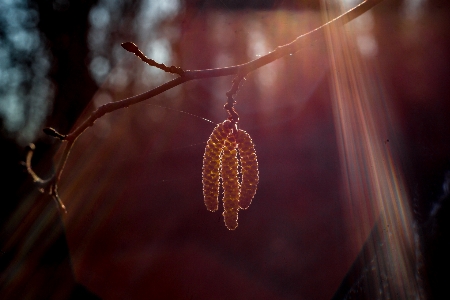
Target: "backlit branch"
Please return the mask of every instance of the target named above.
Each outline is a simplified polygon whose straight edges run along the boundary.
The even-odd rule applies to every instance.
[[[39,178],[32,169],[31,164],[31,158],[33,151],[30,149],[26,163],[28,172],[32,176],[34,181],[42,183],[49,182],[48,192],[59,203],[62,208],[64,207],[57,193],[57,183],[58,183],[71,149],[77,139],[85,130],[93,125],[95,121],[106,114],[138,103],[156,96],[164,92],[188,81],[200,79],[236,75],[232,88],[227,95],[228,101],[225,107],[230,114],[230,110],[226,107],[231,105],[232,110],[233,95],[236,93],[239,83],[247,74],[283,57],[294,53],[305,47],[309,47],[324,37],[324,30],[331,25],[343,25],[363,14],[379,3],[384,0],[367,0],[358,5],[341,15],[313,30],[298,37],[290,43],[278,47],[273,51],[259,58],[243,64],[229,67],[213,69],[197,70],[189,70],[185,71],[178,67],[168,67],[153,60],[146,57],[134,43],[128,42],[122,44],[122,47],[128,51],[133,53],[151,66],[157,67],[165,71],[179,75],[180,76],[151,90],[141,94],[118,101],[105,104],[101,106],[96,110],[78,127],[66,135],[59,133],[54,128],[48,128],[44,129],[45,133],[66,142],[65,149],[57,168],[55,175],[49,181],[45,181]],[[237,119],[237,114],[233,115],[231,111],[231,119]]]

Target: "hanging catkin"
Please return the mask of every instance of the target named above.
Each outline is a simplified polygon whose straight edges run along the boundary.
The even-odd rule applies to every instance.
[[[238,179],[238,162],[236,145],[236,141],[233,133],[230,133],[225,141],[222,154],[222,165],[221,172],[223,189],[224,193],[223,202],[224,210],[223,214],[226,227],[231,230],[235,229],[237,225],[239,205],[238,203],[239,199],[240,187]]]
[[[228,229],[233,230],[237,228],[238,224],[238,215],[239,209],[247,209],[251,203],[256,191],[257,185],[259,180],[258,169],[258,164],[254,145],[250,136],[247,132],[238,129],[231,121],[227,120],[216,126],[207,142],[203,162],[203,177],[202,175],[203,186],[204,202],[208,210],[215,211],[218,209],[218,200],[220,184],[222,184],[223,192],[223,206],[224,210],[223,215],[225,224]],[[241,176],[238,176],[239,170],[241,171]]]
[[[231,122],[227,120],[216,126],[207,142],[203,160],[203,172],[202,176],[203,186],[204,201],[206,208],[210,211],[216,211],[218,207],[219,184],[221,160],[221,155],[225,140],[231,130]]]
[[[241,168],[242,176],[242,180],[239,200],[239,204],[240,208],[244,209],[248,208],[256,192],[258,182],[259,182],[258,168],[258,164],[255,150],[254,145],[250,136],[248,133],[239,129],[237,139],[237,145],[239,153],[240,159]]]

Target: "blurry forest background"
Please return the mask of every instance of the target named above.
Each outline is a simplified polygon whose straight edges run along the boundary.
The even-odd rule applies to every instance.
[[[61,214],[52,199],[40,193],[23,168],[27,144],[34,142],[37,148],[33,161],[38,175],[51,176],[61,142],[43,135],[42,128],[49,126],[65,134],[99,105],[142,93],[175,77],[148,66],[119,46],[124,41],[134,41],[149,58],[188,70],[223,67],[248,62],[294,39],[358,3],[354,1],[284,0],[203,0],[137,1],[114,0],[80,1],[63,0],[1,0],[0,5],[0,169],[3,175],[0,184],[0,299],[288,299],[367,299],[408,298],[412,293],[419,298],[449,299],[450,241],[449,237],[450,153],[450,5],[444,0],[387,0],[344,27],[331,29],[323,40],[249,74],[236,97],[241,128],[250,133],[256,146],[260,170],[260,184],[251,208],[240,212],[239,227],[234,231],[226,230],[220,212],[209,213],[203,203],[201,172],[204,147],[213,127],[227,117],[223,107],[232,77],[192,81],[142,103],[104,116],[80,137],[73,150],[58,188],[69,213]]]

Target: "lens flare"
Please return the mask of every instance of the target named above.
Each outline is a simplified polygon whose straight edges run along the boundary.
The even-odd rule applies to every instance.
[[[418,246],[415,237],[412,214],[402,177],[391,148],[395,146],[395,132],[391,129],[395,124],[389,110],[389,105],[385,102],[386,96],[378,79],[375,67],[363,59],[357,51],[357,29],[350,24],[345,27],[332,27],[326,33],[326,38],[331,68],[331,76],[333,111],[342,167],[342,178],[346,201],[343,205],[347,214],[348,232],[354,236],[354,247],[359,250],[368,237],[372,228],[376,228],[380,238],[366,240],[366,244],[371,252],[364,266],[373,266],[372,270],[362,279],[366,288],[376,292],[379,298],[418,299],[423,292],[417,274],[417,264],[415,264]]]

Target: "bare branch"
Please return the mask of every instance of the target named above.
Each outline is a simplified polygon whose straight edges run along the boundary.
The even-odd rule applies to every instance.
[[[65,139],[73,139],[82,133],[88,127],[92,126],[95,120],[106,114],[122,108],[128,107],[135,104],[154,97],[174,87],[191,80],[197,79],[219,77],[241,74],[245,75],[259,68],[285,56],[292,54],[307,46],[311,46],[311,42],[305,45],[302,38],[307,36],[316,41],[323,38],[323,31],[332,24],[340,25],[337,22],[343,25],[349,22],[369,10],[377,4],[385,0],[367,0],[343,14],[315,29],[298,37],[291,43],[278,47],[273,51],[264,56],[244,64],[229,67],[203,70],[189,70],[184,72],[183,76],[172,80],[153,89],[144,93],[115,102],[108,103],[100,107],[82,124],[72,132],[67,135]]]
[[[178,74],[180,76],[153,89],[144,93],[118,101],[105,104],[101,106],[90,115],[82,124],[67,135],[61,134],[52,128],[47,128],[43,131],[49,135],[67,142],[55,175],[49,180],[41,180],[32,169],[31,165],[32,147],[29,153],[26,164],[28,172],[32,177],[35,182],[43,183],[50,182],[49,193],[65,212],[65,207],[58,195],[57,190],[57,183],[58,183],[71,149],[77,139],[85,130],[93,125],[95,121],[106,114],[119,109],[125,108],[156,96],[179,85],[191,80],[236,75],[231,89],[227,93],[228,101],[225,106],[232,121],[237,122],[238,116],[233,108],[234,102],[233,97],[237,91],[239,84],[247,74],[285,56],[292,54],[305,47],[309,47],[324,37],[324,30],[331,25],[343,25],[363,14],[384,0],[366,0],[343,14],[315,29],[298,37],[290,43],[278,47],[273,51],[259,58],[243,64],[229,67],[213,69],[183,71],[181,68],[172,66],[168,67],[146,57],[134,43],[128,42],[122,44],[122,47],[126,50],[133,53],[149,65],[157,67],[167,72]],[[309,41],[314,41],[305,43],[307,35]]]

